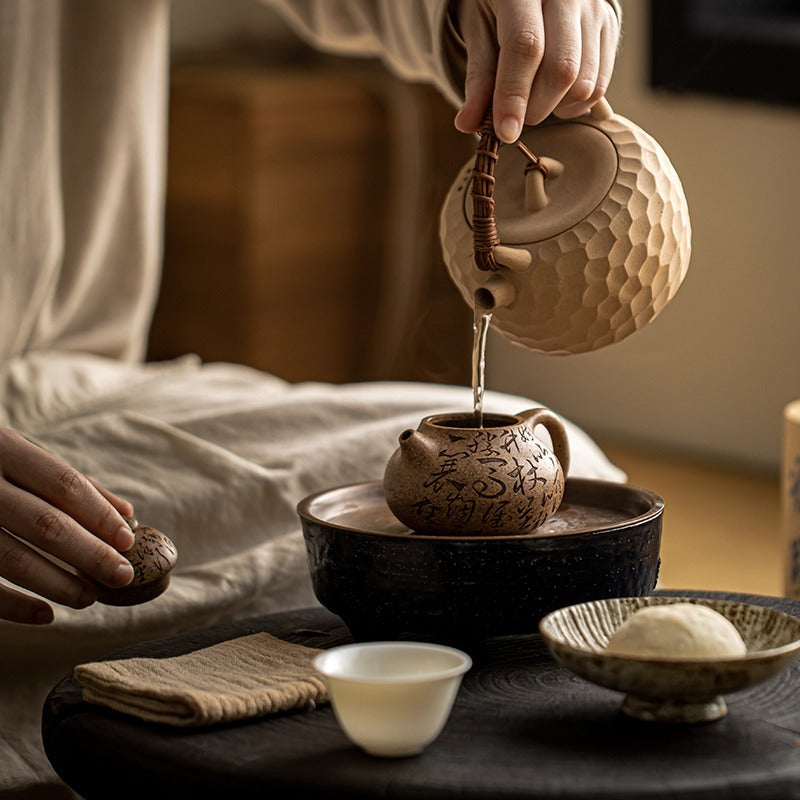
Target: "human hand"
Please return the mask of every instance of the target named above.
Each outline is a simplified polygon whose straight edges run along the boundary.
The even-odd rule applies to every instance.
[[[459,0],[455,14],[467,51],[465,101],[455,120],[456,127],[463,132],[478,132],[491,103],[495,131],[503,143],[517,141],[524,124],[536,125],[551,113],[568,118],[585,113],[604,96],[612,75],[620,32],[619,21],[614,6],[607,0]]]
[[[134,535],[122,516],[133,517],[132,506],[58,458],[9,429],[0,427],[0,577],[41,597],[31,596],[0,583],[0,619],[23,623],[46,624],[54,619],[53,609],[42,597],[76,609],[92,605],[96,598],[92,579],[111,587],[125,587],[133,578],[133,567],[120,553],[134,544]],[[63,566],[42,555],[35,548],[59,560]]]

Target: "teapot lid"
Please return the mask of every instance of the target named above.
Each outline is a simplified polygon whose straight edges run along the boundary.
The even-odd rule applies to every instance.
[[[558,121],[524,129],[520,141],[528,151],[547,163],[559,165],[557,170],[551,169],[544,179],[545,206],[531,209],[528,188],[530,160],[523,148],[504,146],[503,157],[497,160],[494,175],[493,199],[497,233],[504,245],[532,244],[563,233],[587,218],[602,202],[613,186],[618,170],[618,151],[609,135],[598,127],[590,117],[574,120]],[[463,177],[463,212],[466,224],[472,229],[475,204],[470,189],[474,178],[472,168],[466,168]]]

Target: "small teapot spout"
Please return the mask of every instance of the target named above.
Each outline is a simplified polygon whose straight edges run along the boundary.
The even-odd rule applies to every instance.
[[[427,438],[417,430],[409,428],[402,432],[399,437],[399,443],[401,452],[407,457],[417,457],[421,456],[426,452],[428,445]]]
[[[411,428],[405,430],[400,434],[399,438],[399,442],[402,447],[408,447],[410,442],[412,442],[416,437],[417,431]]]
[[[402,498],[409,485],[409,481],[413,481],[413,476],[424,470],[436,453],[433,444],[427,435],[417,430],[409,428],[403,431],[399,436],[399,446],[391,456],[385,467],[383,483],[387,501],[392,508],[396,503],[403,503]]]
[[[492,311],[497,308],[511,306],[517,298],[517,289],[509,278],[496,272],[485,283],[476,290],[473,296],[475,307],[482,311]]]

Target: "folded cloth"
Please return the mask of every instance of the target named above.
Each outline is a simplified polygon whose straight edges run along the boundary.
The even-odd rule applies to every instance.
[[[328,700],[326,685],[311,661],[321,650],[287,642],[264,632],[241,637],[176,657],[164,658],[133,658],[80,664],[74,668],[74,676],[83,687],[83,699],[142,719],[177,726],[198,726],[238,720],[299,708],[311,708]]]

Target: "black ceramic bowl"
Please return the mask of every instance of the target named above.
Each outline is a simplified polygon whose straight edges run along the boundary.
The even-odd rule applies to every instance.
[[[664,502],[651,491],[618,483],[568,478],[561,509],[534,533],[525,536],[451,537],[416,534],[398,522],[385,503],[382,481],[365,482],[322,491],[307,497],[298,504],[314,592],[320,603],[343,620],[356,640],[409,639],[459,644],[495,636],[536,632],[539,620],[550,611],[580,602],[604,598],[649,595],[655,588],[660,562],[659,553]]]

